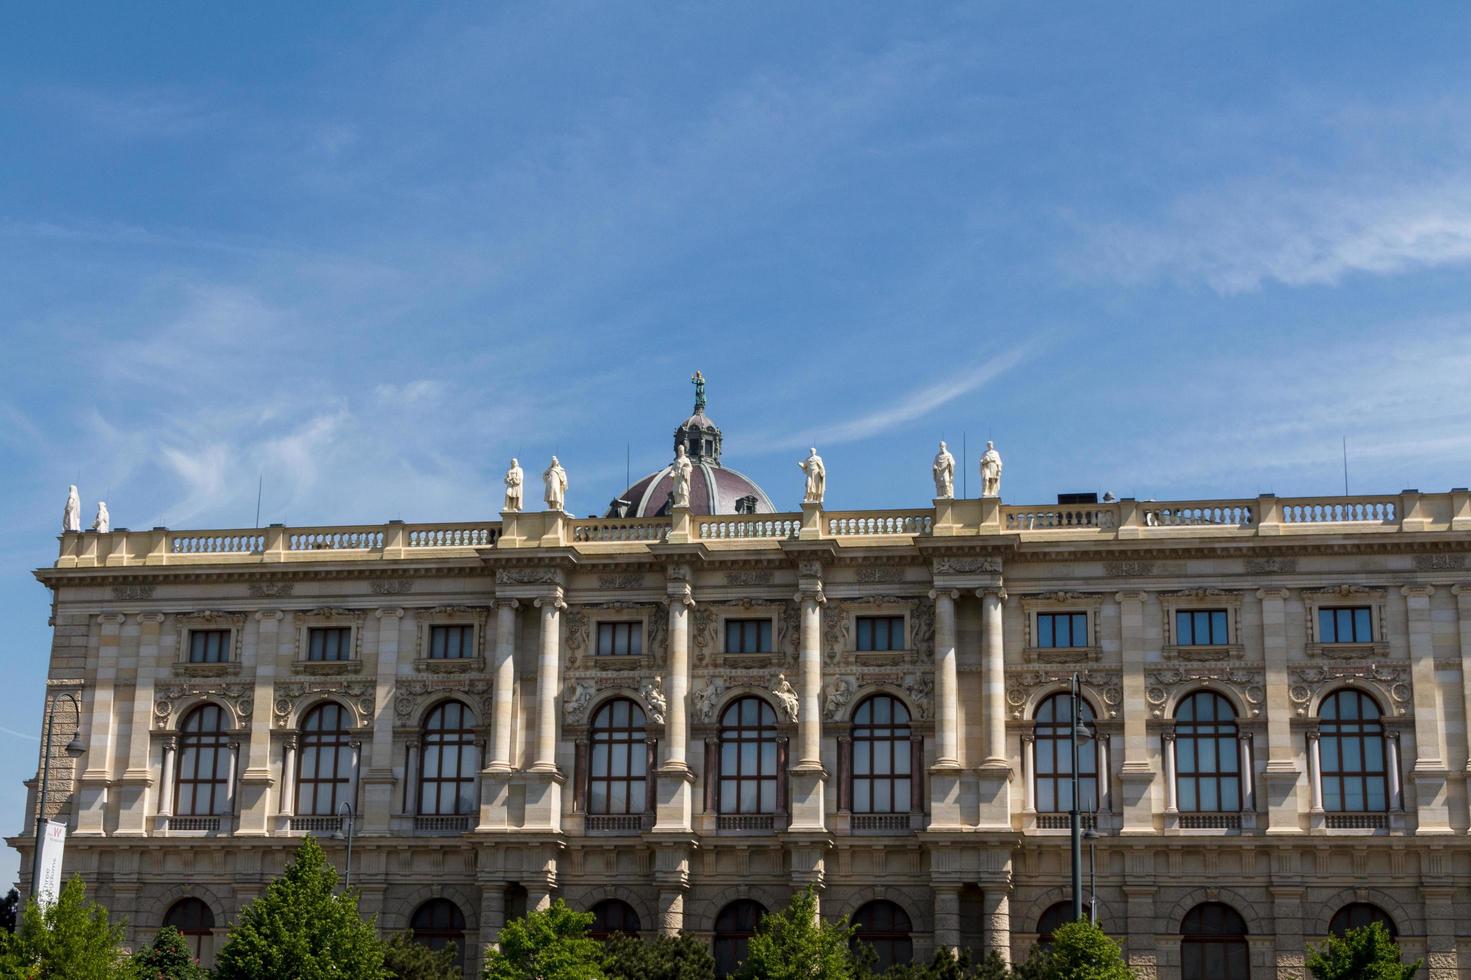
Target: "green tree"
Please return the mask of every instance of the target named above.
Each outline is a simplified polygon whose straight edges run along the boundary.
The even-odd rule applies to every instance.
[[[586,932],[594,917],[591,913],[577,913],[559,899],[546,910],[531,912],[506,924],[500,931],[498,948],[489,952],[483,973],[484,980],[603,980],[604,951],[599,941],[587,937]]]
[[[1412,964],[1403,963],[1398,945],[1382,923],[1374,922],[1362,927],[1348,930],[1342,937],[1330,936],[1322,946],[1311,947],[1305,964],[1316,980],[1411,980],[1422,964],[1418,960]]]
[[[749,943],[748,955],[740,974],[747,980],[853,980],[868,973],[864,959],[854,951],[852,940],[857,931],[846,918],[836,921],[818,920],[816,894],[810,887],[795,896],[784,910],[764,916]]]
[[[1127,967],[1118,944],[1110,938],[1096,924],[1083,920],[1065,924],[1054,931],[1052,941],[1048,947],[1035,949],[1026,961],[1015,969],[1014,974],[1019,980],[1132,980],[1133,974]]]
[[[33,899],[27,902],[16,933],[0,933],[0,977],[33,980],[119,980],[129,974],[121,949],[123,927],[110,922],[107,909],[86,900],[82,878],[75,876],[63,885],[55,901],[43,911]]]
[[[140,980],[207,980],[209,974],[197,964],[184,937],[175,926],[166,925],[161,928],[151,944],[134,952],[129,962],[133,974]]]
[[[651,942],[618,933],[604,943],[604,971],[608,980],[715,980],[715,963],[707,943],[693,936],[661,936]]]
[[[896,965],[879,975],[880,980],[1008,980],[1012,975],[1008,966],[996,952],[988,950],[979,962],[973,962],[968,952],[962,952],[959,957],[945,948],[936,952],[930,963]]]
[[[397,980],[462,980],[463,972],[457,964],[457,949],[452,945],[439,950],[434,950],[414,940],[410,931],[394,935],[385,946],[385,963],[389,976]]]
[[[6,932],[13,933],[18,925],[20,906],[19,896],[16,888],[11,888],[4,898],[0,903],[0,929]]]
[[[388,977],[384,965],[384,950],[372,921],[361,918],[355,893],[333,894],[338,877],[315,838],[307,836],[283,874],[241,912],[217,958],[216,973],[217,980],[255,980],[265,977],[281,980],[378,980]]]

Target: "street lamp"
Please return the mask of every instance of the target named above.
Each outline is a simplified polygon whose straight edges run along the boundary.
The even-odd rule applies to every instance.
[[[62,691],[47,699],[44,706],[45,726],[41,770],[42,776],[39,800],[35,818],[35,837],[30,891],[33,896],[37,896],[41,867],[42,847],[45,830],[45,812],[51,760],[51,749],[56,703],[63,698],[70,701],[77,714],[79,728],[81,707],[77,698],[69,692]],[[75,733],[63,751],[72,758],[79,758],[87,749]]]
[[[352,865],[352,848],[355,826],[355,815],[352,805],[347,801],[343,801],[338,808],[339,828],[333,834],[334,839],[342,840],[344,835],[340,825],[344,810],[346,811],[346,839],[347,843],[346,866],[344,885],[344,891],[350,889]]]
[[[1089,827],[1083,836],[1089,843],[1089,919],[1092,924],[1097,925],[1098,919],[1098,913],[1096,893],[1096,868],[1095,845],[1099,835],[1094,827]]]
[[[1082,857],[1081,853],[1082,823],[1080,808],[1079,759],[1079,737],[1092,738],[1094,733],[1081,720],[1079,711],[1081,682],[1079,674],[1075,673],[1071,676],[1070,695],[1071,802],[1069,811],[1071,836],[1071,872],[1073,920],[1077,921],[1083,919],[1082,902]]]

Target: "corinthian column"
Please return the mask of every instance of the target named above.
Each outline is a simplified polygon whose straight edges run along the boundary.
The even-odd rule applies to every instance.
[[[822,675],[821,661],[822,605],[826,600],[819,588],[799,593],[801,613],[799,663],[800,673],[799,748],[798,769],[821,769],[821,697]]]
[[[655,796],[655,831],[688,834],[692,828],[694,774],[688,763],[688,698],[690,683],[689,637],[689,614],[695,604],[690,583],[692,572],[687,565],[670,565],[667,571],[666,594],[668,598],[668,668],[666,676],[667,696],[665,734],[662,740],[663,762],[659,769],[659,778],[652,783]],[[705,773],[707,781],[712,777],[708,766]]]
[[[541,633],[537,680],[537,733],[534,759],[529,771],[555,774],[558,770],[556,759],[556,739],[557,727],[556,704],[559,680],[560,629],[560,612],[567,607],[559,589],[556,594],[535,600],[535,606],[541,611]]]
[[[495,602],[496,614],[496,635],[493,670],[493,708],[491,757],[486,767],[488,771],[505,773],[511,771],[511,754],[514,694],[516,682],[514,655],[518,601],[513,599],[500,599]]]
[[[938,589],[930,594],[935,603],[935,665],[937,768],[959,768],[957,741],[957,683],[955,602],[959,592]]]
[[[983,767],[1009,768],[1006,750],[1004,654],[1004,641],[1002,609],[1006,593],[1001,590],[982,590],[983,673],[982,678],[985,743]]]

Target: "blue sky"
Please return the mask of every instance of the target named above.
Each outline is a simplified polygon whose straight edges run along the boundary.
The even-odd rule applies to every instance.
[[[598,513],[623,486],[626,447],[636,476],[667,461],[672,429],[691,408],[690,372],[703,369],[730,463],[754,476],[784,508],[799,501],[798,455],[814,440],[828,462],[830,507],[924,504],[935,440],[968,441],[968,470],[988,434],[1006,455],[1005,497],[1038,503],[1060,491],[1105,490],[1143,498],[1339,492],[1344,436],[1356,493],[1471,484],[1471,63],[1464,55],[1471,10],[1461,5],[609,4],[322,5],[58,5],[13,16],[0,36],[0,361],[0,614],[11,681],[0,690],[0,823],[19,827],[49,641],[47,595],[28,570],[51,562],[67,483],[80,483],[86,519],[104,495],[118,526],[249,527],[263,477],[263,523],[475,519],[499,508],[499,476],[513,453],[536,472],[555,451],[569,469],[571,510]]]

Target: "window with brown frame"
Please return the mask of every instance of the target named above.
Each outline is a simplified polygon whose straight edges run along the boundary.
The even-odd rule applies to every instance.
[[[1368,903],[1356,902],[1343,906],[1331,919],[1329,929],[1330,934],[1341,938],[1351,929],[1362,928],[1376,922],[1381,923],[1392,938],[1397,937],[1398,933],[1394,920],[1381,907]]]
[[[853,797],[852,810],[856,813],[905,813],[911,810],[913,746],[911,740],[910,715],[905,705],[894,696],[879,694],[864,700],[854,712],[852,723],[853,774],[852,779]]]
[[[858,651],[894,651],[904,649],[904,616],[860,616],[855,618],[855,646]]]
[[[456,951],[455,964],[463,970],[465,955],[465,917],[459,907],[452,901],[442,898],[436,898],[423,903],[413,914],[410,925],[413,941],[435,951],[453,946]]]
[[[189,663],[222,663],[230,661],[231,631],[227,629],[189,630]]]
[[[643,813],[646,807],[648,749],[646,743],[646,718],[642,709],[630,700],[621,697],[600,707],[593,719],[590,730],[591,755],[588,782],[588,813],[598,815]]]
[[[1036,789],[1035,810],[1047,813],[1071,812],[1072,804],[1072,696],[1060,691],[1044,699],[1034,713],[1034,778]],[[1078,748],[1079,809],[1085,812],[1096,812],[1098,808],[1097,746],[1093,739],[1080,738]],[[1085,724],[1094,721],[1094,714],[1086,699],[1078,698],[1079,714]]]
[[[754,935],[762,917],[768,912],[759,902],[747,899],[740,899],[725,906],[716,917],[714,932],[713,951],[716,964],[716,977],[723,978],[733,975],[748,956],[750,938]]]
[[[725,621],[725,653],[772,653],[772,623],[770,619],[731,619]]]
[[[350,627],[315,627],[308,630],[308,661],[319,662],[342,661],[350,660],[352,655],[351,642],[352,631]]]
[[[642,624],[638,622],[605,622],[598,624],[597,656],[642,656]]]
[[[1182,701],[1175,714],[1176,784],[1179,810],[1187,812],[1238,812],[1241,806],[1238,728],[1234,710],[1225,697],[1212,691],[1197,691]]]
[[[203,960],[212,937],[214,926],[214,916],[208,905],[198,898],[189,897],[179,900],[170,907],[163,919],[162,925],[175,927],[184,937],[196,960]]]
[[[226,716],[222,708],[214,704],[203,704],[191,711],[180,726],[175,787],[175,813],[180,816],[211,816],[225,813],[228,796],[228,753]]]
[[[723,713],[720,724],[719,814],[769,814],[776,812],[778,737],[776,715],[770,705],[761,698],[747,696],[732,703]]]
[[[1384,730],[1378,705],[1371,697],[1359,691],[1344,689],[1332,694],[1324,700],[1319,710],[1319,746],[1324,810],[1332,812],[1385,812],[1389,807]]]
[[[1181,929],[1181,980],[1248,980],[1251,974],[1246,925],[1240,914],[1229,906],[1219,903],[1205,903],[1195,907],[1184,916]]]
[[[312,709],[302,721],[296,783],[296,813],[300,816],[335,816],[340,803],[346,801],[352,775],[349,718],[347,710],[335,702],[325,702]]]
[[[474,792],[479,773],[476,746],[476,718],[472,711],[461,702],[451,700],[438,705],[426,716],[422,732],[422,746],[418,798],[419,815],[456,815],[470,813],[474,805]]]
[[[616,899],[606,899],[596,903],[591,909],[594,919],[588,931],[588,937],[605,941],[616,933],[636,937],[641,933],[641,921],[635,910],[626,902]]]
[[[906,912],[894,902],[880,899],[866,903],[853,914],[852,924],[858,928],[851,942],[855,950],[861,942],[874,950],[877,959],[873,965],[876,972],[886,971],[891,967],[909,964],[913,959],[912,921]]]
[[[429,640],[429,659],[439,660],[456,659],[467,659],[474,656],[474,626],[466,624],[431,625]]]

